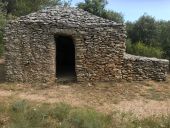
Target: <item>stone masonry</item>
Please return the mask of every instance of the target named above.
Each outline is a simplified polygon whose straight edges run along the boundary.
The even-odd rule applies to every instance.
[[[169,62],[170,61],[162,59],[150,58],[144,57],[131,55],[129,54],[125,54],[124,58],[122,74],[123,75],[123,79],[130,81],[135,80],[135,81],[139,81],[147,79],[157,80],[158,81],[162,81],[166,80],[166,78]]]
[[[125,54],[126,30],[123,24],[118,23],[95,16],[87,12],[80,9],[68,7],[63,7],[58,6],[49,8],[18,18],[17,20],[11,21],[7,24],[4,37],[5,43],[5,49],[6,77],[7,81],[18,82],[26,82],[30,83],[35,82],[54,82],[57,78],[55,74],[57,68],[55,59],[56,53],[54,35],[66,35],[71,36],[74,42],[75,50],[75,66],[76,78],[78,82],[89,81],[100,81],[123,80],[121,79],[130,80],[142,80],[146,79],[161,80],[165,80],[168,68],[169,61],[165,60],[162,60],[138,57],[133,56]]]

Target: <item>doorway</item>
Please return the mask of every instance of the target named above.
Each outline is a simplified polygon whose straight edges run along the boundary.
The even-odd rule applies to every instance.
[[[55,36],[56,50],[56,75],[57,81],[74,81],[76,80],[75,63],[75,49],[74,42],[72,38],[73,37],[68,36],[64,36],[63,35],[59,36]]]

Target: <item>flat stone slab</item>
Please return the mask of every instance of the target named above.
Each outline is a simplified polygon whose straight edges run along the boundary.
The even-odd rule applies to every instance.
[[[166,64],[169,64],[169,60],[164,59],[160,59],[152,57],[149,57],[137,56],[129,54],[125,54],[124,57],[124,59],[137,60],[147,61],[151,61],[162,62]]]

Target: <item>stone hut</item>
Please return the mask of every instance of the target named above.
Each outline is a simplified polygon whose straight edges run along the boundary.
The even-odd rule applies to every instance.
[[[5,31],[5,56],[6,78],[8,81],[17,82],[30,82],[28,83],[37,82],[51,82],[63,80],[74,80],[78,82],[89,81],[101,81],[124,80],[142,80],[146,79],[161,80],[165,81],[169,62],[166,60],[160,60],[153,58],[138,57],[136,56],[125,54],[126,45],[125,47],[126,36],[125,25],[118,23],[95,16],[85,11],[76,8],[56,6],[56,7],[49,8],[18,18],[17,20],[11,21],[7,24]]]

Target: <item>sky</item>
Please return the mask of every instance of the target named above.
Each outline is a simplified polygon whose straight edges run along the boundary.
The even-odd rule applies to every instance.
[[[125,21],[135,21],[141,16],[146,13],[147,14],[152,16],[156,18],[154,19],[161,20],[170,20],[170,0],[108,0],[108,6],[107,4],[106,8],[117,12],[121,12],[123,14]],[[72,3],[74,7],[78,2],[82,2],[85,0],[72,0]]]

